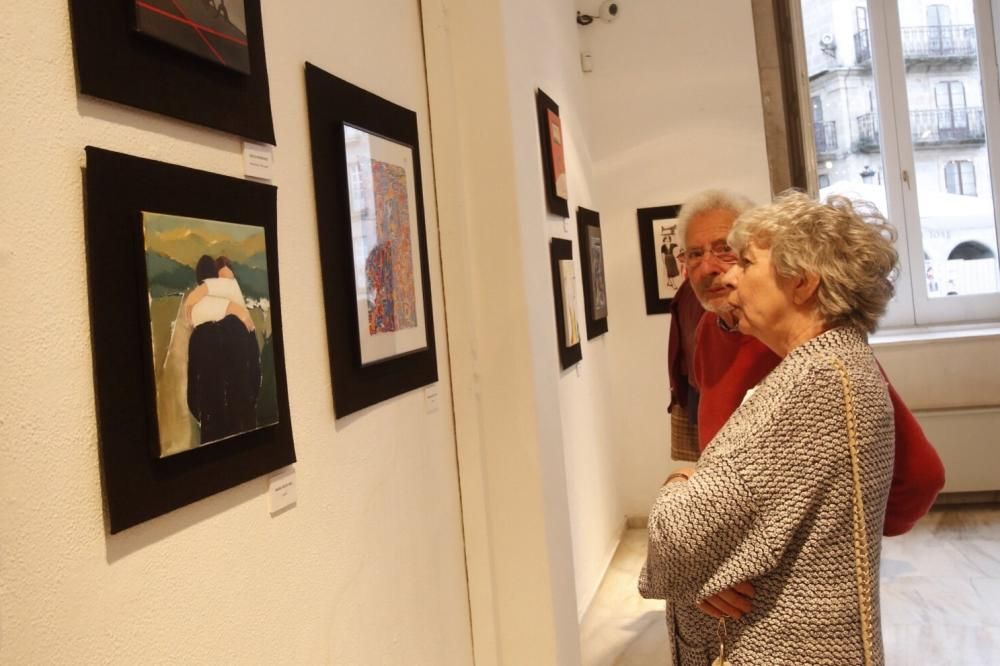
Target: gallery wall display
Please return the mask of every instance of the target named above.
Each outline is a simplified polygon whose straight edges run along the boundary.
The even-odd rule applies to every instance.
[[[536,92],[536,99],[547,207],[550,213],[564,217],[569,217],[568,198],[568,184],[566,172],[566,163],[562,128],[558,105],[539,88]]]
[[[116,532],[295,462],[284,362],[276,244],[276,191],[275,187],[88,147],[86,172],[86,236],[101,460],[111,533]]]
[[[558,347],[561,369],[567,369],[582,360],[582,352],[576,304],[576,279],[575,266],[572,255],[572,241],[553,237],[550,244],[550,253],[557,331]]]
[[[307,63],[306,79],[325,306],[335,411],[338,418],[438,380],[416,114]]]
[[[80,93],[140,108],[266,143],[275,143],[259,0],[69,0]]]
[[[668,313],[671,300],[683,281],[681,250],[681,242],[678,236],[677,216],[680,209],[678,205],[637,209],[641,260],[643,273],[645,299],[647,314],[659,314]]]
[[[577,221],[581,259],[581,269],[584,292],[584,310],[588,341],[608,331],[608,313],[607,290],[605,277],[603,237],[601,231],[599,213],[579,206],[577,210]]]

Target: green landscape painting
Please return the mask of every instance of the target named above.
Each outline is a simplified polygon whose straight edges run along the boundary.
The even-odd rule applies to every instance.
[[[278,416],[267,259],[263,227],[149,212],[142,212],[143,227],[160,457],[173,455],[279,422]]]

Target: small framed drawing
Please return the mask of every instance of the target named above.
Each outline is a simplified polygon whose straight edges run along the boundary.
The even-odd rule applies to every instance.
[[[70,0],[71,18],[80,93],[158,113],[269,144],[275,143],[259,0]]]
[[[111,533],[116,532],[295,462],[285,377],[276,245],[276,189],[269,186],[88,147],[86,173],[86,236],[101,457]]]
[[[588,340],[608,332],[608,309],[604,262],[604,252],[599,213],[579,206],[577,210],[577,217],[584,297],[585,320]]]
[[[339,418],[438,380],[416,114],[306,63],[306,75],[314,176],[335,414]]]
[[[564,217],[569,217],[568,200],[568,188],[563,133],[558,105],[540,89],[535,92],[538,117],[547,208],[550,213]]]
[[[681,247],[676,219],[680,209],[679,205],[664,206],[638,209],[637,213],[645,298],[647,314],[659,314],[668,313],[671,300],[683,281]]]
[[[582,353],[576,304],[576,279],[575,266],[572,255],[572,242],[564,239],[552,238],[550,246],[550,250],[559,355],[561,368],[565,370],[582,360]]]

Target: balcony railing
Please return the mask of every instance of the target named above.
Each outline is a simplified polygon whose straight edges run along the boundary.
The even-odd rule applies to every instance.
[[[870,64],[871,60],[871,48],[868,30],[862,30],[854,34],[855,54],[855,59],[857,65]]]
[[[911,133],[916,146],[949,143],[983,143],[985,139],[985,132],[983,110],[979,108],[962,108],[956,109],[916,111],[910,113]]]
[[[977,57],[975,25],[948,25],[946,26],[906,27],[901,30],[904,58],[908,60],[969,59]],[[871,46],[869,30],[861,30],[854,34],[855,56],[856,64],[869,66],[871,62]]]
[[[816,150],[818,154],[836,153],[838,147],[837,140],[836,121],[827,121],[823,122],[814,123],[814,134]]]
[[[879,152],[880,143],[877,119],[875,113],[868,113],[857,117],[858,127],[858,149],[862,152]]]
[[[977,144],[985,142],[985,131],[983,111],[981,108],[958,108],[938,110],[920,110],[910,112],[911,135],[915,147],[931,147],[947,144]],[[877,119],[874,113],[868,113],[857,117],[858,127],[858,150],[862,152],[877,152],[879,148],[879,137]]]
[[[902,38],[904,59],[973,58],[977,55],[975,25],[949,25],[947,26],[910,27],[902,28]]]

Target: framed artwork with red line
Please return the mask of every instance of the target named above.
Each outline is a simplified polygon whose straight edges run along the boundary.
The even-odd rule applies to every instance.
[[[261,142],[275,144],[263,34],[260,0],[69,0],[79,93],[161,114]]]
[[[139,32],[198,56],[208,61],[247,74],[251,71],[247,37],[246,16],[244,0],[135,0],[135,29]]]

